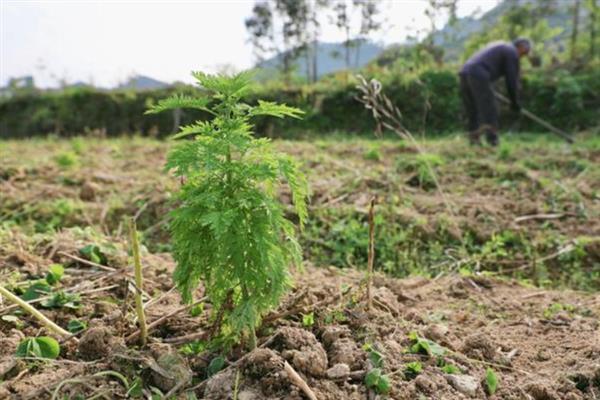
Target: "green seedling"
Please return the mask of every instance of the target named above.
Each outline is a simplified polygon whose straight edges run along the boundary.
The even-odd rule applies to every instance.
[[[380,394],[386,394],[390,391],[391,387],[390,381],[388,376],[383,374],[380,368],[374,368],[367,373],[365,377],[365,385],[369,388]]]
[[[497,376],[493,370],[494,369],[488,368],[487,367],[485,380],[486,386],[486,390],[489,395],[493,395],[496,391],[498,387],[498,383],[499,381]]]
[[[207,370],[207,374],[209,378],[217,373],[223,369],[225,365],[226,361],[224,357],[222,356],[218,356],[214,358],[213,358],[209,364]]]
[[[69,151],[58,154],[54,159],[55,161],[58,166],[64,169],[67,169],[72,167],[78,164],[79,160],[79,158],[77,154],[73,152]]]
[[[87,328],[87,324],[84,322],[77,319],[73,319],[71,320],[70,320],[67,326],[67,330],[72,333],[75,334],[84,330]]]
[[[423,371],[423,367],[421,363],[417,361],[407,363],[404,369],[404,373],[405,379],[409,380],[413,379]]]
[[[303,326],[308,328],[313,326],[315,322],[314,319],[314,313],[312,312],[307,314],[302,314],[302,324]]]
[[[88,260],[98,264],[103,264],[107,262],[106,257],[102,251],[99,246],[92,244],[85,246],[79,250],[80,254],[87,258]]]
[[[38,280],[29,285],[21,297],[23,300],[28,301],[34,300],[46,295],[52,292],[52,288],[46,280]]]
[[[52,264],[49,268],[47,273],[46,276],[46,282],[50,285],[54,285],[58,283],[62,278],[64,274],[64,267],[60,264]]]
[[[45,308],[67,308],[75,310],[81,308],[81,300],[79,295],[65,292],[61,290],[54,293],[51,298],[46,300],[41,303],[41,306]]]
[[[381,152],[376,148],[372,148],[370,149],[364,153],[364,159],[374,161],[380,161],[382,158]]]
[[[58,342],[54,339],[50,337],[40,336],[42,337],[31,338],[27,338],[20,342],[15,353],[17,357],[32,357],[41,358],[56,359],[60,353],[60,347]]]
[[[143,396],[143,381],[140,377],[136,377],[130,385],[130,386],[126,394],[128,398],[138,398]]]
[[[459,368],[452,364],[447,364],[442,367],[441,368],[444,373],[449,374],[457,374],[461,373],[461,370]]]
[[[211,119],[198,121],[182,128],[173,138],[192,138],[182,142],[169,153],[166,166],[183,184],[176,196],[180,204],[171,214],[170,228],[173,246],[173,254],[177,262],[174,280],[186,303],[192,300],[194,291],[201,281],[212,305],[215,319],[215,332],[236,342],[246,335],[250,349],[256,346],[255,329],[264,313],[276,306],[291,282],[287,268],[292,264],[301,265],[301,249],[295,237],[294,224],[286,218],[285,206],[279,201],[276,190],[281,182],[288,182],[300,227],[304,225],[307,214],[306,199],[308,190],[305,178],[295,161],[288,156],[275,152],[269,139],[254,137],[251,119],[258,116],[289,117],[297,118],[303,113],[298,109],[263,101],[254,106],[245,103],[241,100],[250,90],[251,75],[243,73],[231,77],[193,72],[194,76],[203,91],[200,97],[177,95],[159,102],[146,112],[155,113],[172,109],[189,108],[203,111]]]
[[[409,335],[409,339],[413,342],[409,350],[411,353],[418,354],[424,354],[430,356],[442,356],[446,354],[446,348],[428,339],[417,336],[419,335],[415,332],[411,332]]]
[[[183,354],[186,355],[196,355],[201,353],[205,351],[208,347],[206,341],[202,340],[196,340],[182,346],[179,351]]]

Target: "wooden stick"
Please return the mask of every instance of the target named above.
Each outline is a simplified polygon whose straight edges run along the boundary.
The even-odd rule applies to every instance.
[[[51,331],[61,336],[66,337],[72,337],[71,333],[58,326],[39,311],[29,304],[8,290],[1,286],[0,287],[0,294],[21,307],[25,311],[34,317],[45,327]]]
[[[367,307],[369,311],[372,310],[373,305],[372,290],[373,268],[375,251],[374,242],[374,209],[376,200],[374,196],[370,201],[369,216],[368,214],[369,232],[369,239],[368,260],[367,283]]]
[[[140,344],[145,347],[147,336],[147,329],[141,290],[143,290],[143,281],[142,268],[140,256],[140,252],[135,220],[134,218],[129,218],[129,229],[132,253],[134,263],[135,277],[135,281],[136,287],[140,289],[135,291],[134,298],[135,296],[136,311],[140,328]]]
[[[529,220],[543,220],[560,219],[566,216],[575,216],[575,214],[573,213],[551,213],[549,214],[537,214],[521,216],[515,218],[514,221],[517,223]]]
[[[81,263],[107,271],[111,272],[115,272],[117,270],[114,268],[110,267],[87,260],[68,253],[60,251],[58,254],[65,256]]]
[[[284,369],[287,374],[290,381],[301,389],[306,395],[310,400],[317,400],[316,396],[312,390],[308,385],[304,379],[295,371],[287,361],[284,361]]]

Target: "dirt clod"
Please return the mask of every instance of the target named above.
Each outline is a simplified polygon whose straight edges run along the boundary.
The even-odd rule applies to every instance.
[[[162,348],[157,347],[153,348],[153,351],[156,362],[158,368],[153,368],[151,375],[152,381],[154,385],[162,390],[162,391],[167,392],[177,385],[180,384],[184,384],[192,379],[192,372],[188,366],[186,360],[179,354],[168,346],[161,346]]]
[[[259,382],[264,393],[276,393],[289,388],[289,381],[283,370],[284,368],[284,359],[271,349],[265,348],[258,348],[251,353],[243,363],[242,370],[245,376]]]
[[[361,368],[364,352],[357,345],[355,341],[349,338],[341,338],[336,341],[330,346],[329,353],[329,357],[332,364],[347,364],[353,370]]]
[[[107,357],[115,350],[119,342],[107,327],[102,326],[98,327],[94,327],[87,330],[82,337],[78,345],[78,351],[84,360],[95,360]]]
[[[299,328],[285,327],[280,330],[280,349],[282,356],[292,364],[294,368],[298,370],[314,376],[323,376],[327,368],[328,364],[327,354],[321,344],[311,332]]]
[[[205,389],[203,398],[209,400],[226,400],[230,399],[230,395],[233,391],[234,384],[235,380],[235,374],[233,370],[228,370],[223,372],[218,373],[210,378],[207,383]]]
[[[97,193],[99,189],[98,185],[95,184],[91,182],[85,182],[81,187],[80,189],[79,196],[81,200],[90,202],[95,200],[96,198]]]
[[[465,339],[462,348],[462,352],[468,356],[477,359],[487,361],[492,361],[496,358],[497,354],[496,349],[497,348],[487,335],[483,333],[475,333]]]
[[[541,382],[535,382],[525,385],[525,391],[536,400],[559,400],[560,398],[556,392],[548,387],[545,383]]]
[[[431,380],[427,377],[423,375],[419,375],[414,379],[414,383],[417,388],[422,392],[427,394],[431,394],[435,391],[437,386],[436,383]]]

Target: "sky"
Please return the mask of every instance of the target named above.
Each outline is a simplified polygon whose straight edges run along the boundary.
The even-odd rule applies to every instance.
[[[0,0],[0,85],[4,86],[11,77],[33,75],[37,87],[56,87],[62,82],[72,83],[80,81],[103,87],[114,87],[136,73],[167,82],[182,81],[191,83],[190,70],[216,72],[229,65],[240,71],[251,67],[256,60],[243,22],[250,16],[255,0],[137,1],[35,0]],[[413,35],[428,28],[430,23],[424,13],[428,0],[386,0],[382,14],[387,20],[388,29],[372,36],[372,40],[385,45],[404,41],[408,35]],[[485,12],[497,4],[499,0],[458,0],[458,16],[470,15],[476,11]],[[324,24],[320,41],[342,41],[345,36],[334,27]],[[441,15],[436,23],[440,26],[445,22]]]

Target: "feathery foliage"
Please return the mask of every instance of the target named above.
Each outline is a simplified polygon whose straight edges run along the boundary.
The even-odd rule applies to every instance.
[[[224,339],[239,340],[243,334],[249,334],[250,346],[254,345],[254,330],[263,314],[276,305],[289,284],[288,265],[301,262],[301,250],[296,240],[294,223],[285,218],[284,207],[277,199],[277,187],[285,182],[289,185],[301,228],[307,215],[306,201],[307,193],[306,179],[290,156],[274,153],[269,139],[258,139],[253,136],[251,117],[261,115],[300,117],[302,113],[299,109],[262,101],[256,107],[243,103],[241,99],[249,90],[250,77],[245,72],[231,77],[193,72],[206,97],[195,99],[177,96],[160,102],[150,112],[182,107],[205,108],[215,116],[212,120],[185,126],[173,138],[194,135],[194,140],[185,140],[169,154],[166,168],[185,180],[179,194],[181,204],[172,214],[171,231],[175,257],[177,262],[174,279],[186,302],[190,302],[195,288],[202,282],[213,306],[216,329]]]

